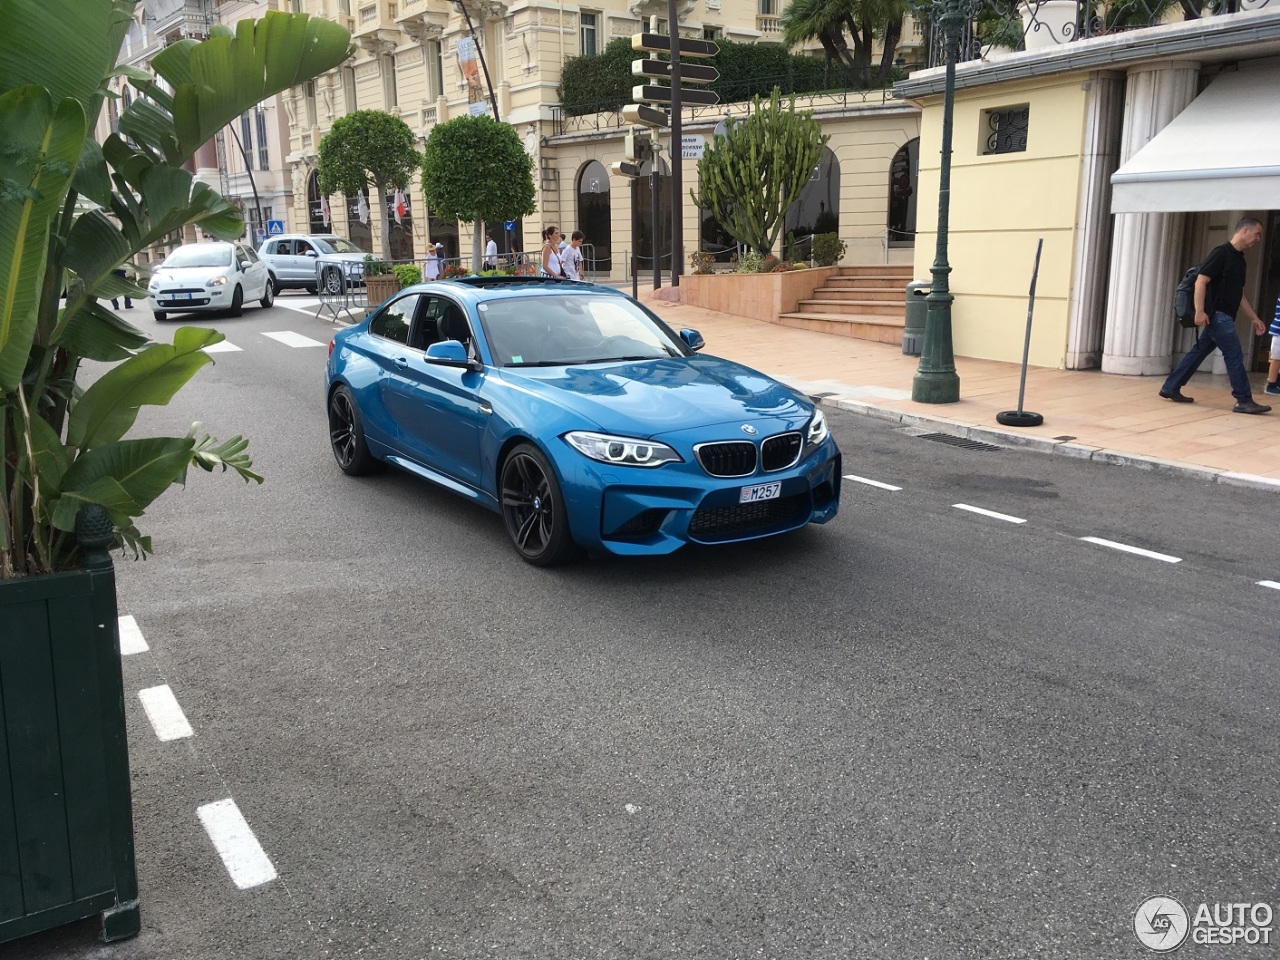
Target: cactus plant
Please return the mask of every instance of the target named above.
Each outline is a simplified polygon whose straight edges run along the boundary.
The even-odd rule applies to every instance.
[[[691,191],[692,200],[700,207],[711,211],[716,219],[733,238],[768,256],[782,231],[785,211],[799,198],[829,139],[810,111],[796,112],[794,95],[784,109],[779,89],[775,87],[768,103],[756,96],[749,116],[729,127],[727,136],[717,135],[697,165],[701,191]]]

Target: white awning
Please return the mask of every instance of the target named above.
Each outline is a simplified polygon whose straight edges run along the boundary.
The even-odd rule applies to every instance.
[[[1280,65],[1270,64],[1257,66],[1244,65],[1237,72],[1220,74],[1193,102],[1112,175],[1112,213],[1259,210],[1280,210]]]

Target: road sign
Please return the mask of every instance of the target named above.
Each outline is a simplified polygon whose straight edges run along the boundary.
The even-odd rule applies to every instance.
[[[509,232],[514,232],[515,228],[515,220],[508,220],[504,222],[504,231]]]
[[[266,237],[266,231],[261,227],[255,228],[255,236],[256,242],[261,243]]]
[[[662,53],[671,51],[671,36],[646,32],[632,35],[631,41],[633,50]],[[681,57],[715,57],[719,51],[718,45],[714,41],[680,38],[678,42],[678,49]]]
[[[633,100],[654,103],[669,104],[671,99],[671,87],[652,85],[638,85],[633,88],[632,94]],[[702,89],[682,87],[681,94],[682,106],[704,106],[719,104],[719,94],[713,91]]]
[[[702,84],[715,82],[719,77],[718,70],[712,65],[681,62],[679,66],[679,73],[682,83]],[[664,80],[671,79],[671,62],[649,58],[633,61],[631,71],[634,76]]]
[[[666,111],[656,108],[641,104],[630,104],[622,107],[622,115],[624,123],[642,125],[657,128],[666,127],[669,123],[669,117]]]
[[[267,220],[267,233],[272,236],[284,235],[284,222],[281,220]]]
[[[686,135],[681,137],[681,157],[685,160],[699,160],[703,158],[705,152],[706,142],[703,137],[696,135]]]

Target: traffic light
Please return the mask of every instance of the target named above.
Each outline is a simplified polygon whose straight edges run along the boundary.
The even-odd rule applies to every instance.
[[[640,163],[625,160],[612,163],[609,167],[610,172],[614,175],[629,178],[638,178],[641,174],[641,167]]]

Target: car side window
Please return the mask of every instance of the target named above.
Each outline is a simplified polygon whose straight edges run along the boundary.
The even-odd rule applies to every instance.
[[[276,248],[279,243],[283,243],[283,241],[268,241],[262,248],[263,255],[274,255],[276,252]]]
[[[420,298],[418,294],[412,294],[394,301],[382,309],[370,323],[370,333],[395,342],[408,345],[411,328]]]
[[[314,249],[311,244],[304,240],[299,240],[295,242],[295,248],[294,255],[301,256]]]
[[[462,307],[447,298],[436,296],[427,296],[420,325],[422,345],[423,349],[433,343],[449,340],[456,340],[468,346],[471,340],[470,324]]]

